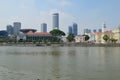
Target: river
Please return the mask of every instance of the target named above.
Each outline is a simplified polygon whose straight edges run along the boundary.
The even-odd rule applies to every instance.
[[[120,47],[26,47],[8,46],[1,46],[0,49],[0,80],[120,80]]]

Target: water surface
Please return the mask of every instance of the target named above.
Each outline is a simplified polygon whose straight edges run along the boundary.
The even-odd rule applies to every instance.
[[[120,80],[120,48],[118,47],[11,47],[4,46],[0,47],[0,80],[38,80],[36,79],[45,80]]]

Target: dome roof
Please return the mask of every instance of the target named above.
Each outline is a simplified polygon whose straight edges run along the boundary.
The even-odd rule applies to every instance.
[[[20,31],[24,33],[28,33],[30,31],[34,32],[33,33],[37,31],[36,29],[21,29]]]

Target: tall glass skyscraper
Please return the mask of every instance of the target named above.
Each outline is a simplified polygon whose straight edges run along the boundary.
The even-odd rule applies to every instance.
[[[69,26],[68,29],[68,34],[73,34],[73,31],[72,26]]]
[[[78,25],[75,23],[73,23],[73,32],[74,36],[77,36],[78,34]]]
[[[14,31],[13,33],[13,29],[12,25],[7,25],[7,31],[8,35],[13,35]]]
[[[19,22],[15,22],[13,23],[14,31],[14,35],[18,35],[20,31],[21,27],[21,23]]]
[[[42,23],[41,26],[41,32],[47,32],[47,24],[46,23]]]
[[[102,29],[98,29],[98,32],[102,32]]]
[[[53,16],[53,29],[59,29],[59,14],[58,13],[54,13]]]
[[[98,31],[96,30],[95,28],[93,31],[94,33]]]
[[[84,29],[84,34],[87,33],[91,33],[91,29]],[[95,31],[94,29],[93,32]]]

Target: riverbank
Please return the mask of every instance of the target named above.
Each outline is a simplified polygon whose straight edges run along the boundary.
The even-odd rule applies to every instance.
[[[97,43],[98,44],[92,43],[68,43],[65,45],[70,46],[74,46],[87,47],[120,47],[120,44],[110,43],[105,44]]]
[[[31,43],[0,43],[0,46],[19,46],[32,47],[38,47],[36,46],[43,47],[47,46],[56,47],[65,47],[63,46],[71,47],[75,46],[76,47],[120,47],[120,44],[106,43],[108,44],[102,44],[88,43],[51,43],[47,44],[41,43],[42,44],[38,43],[33,43],[35,44]]]

